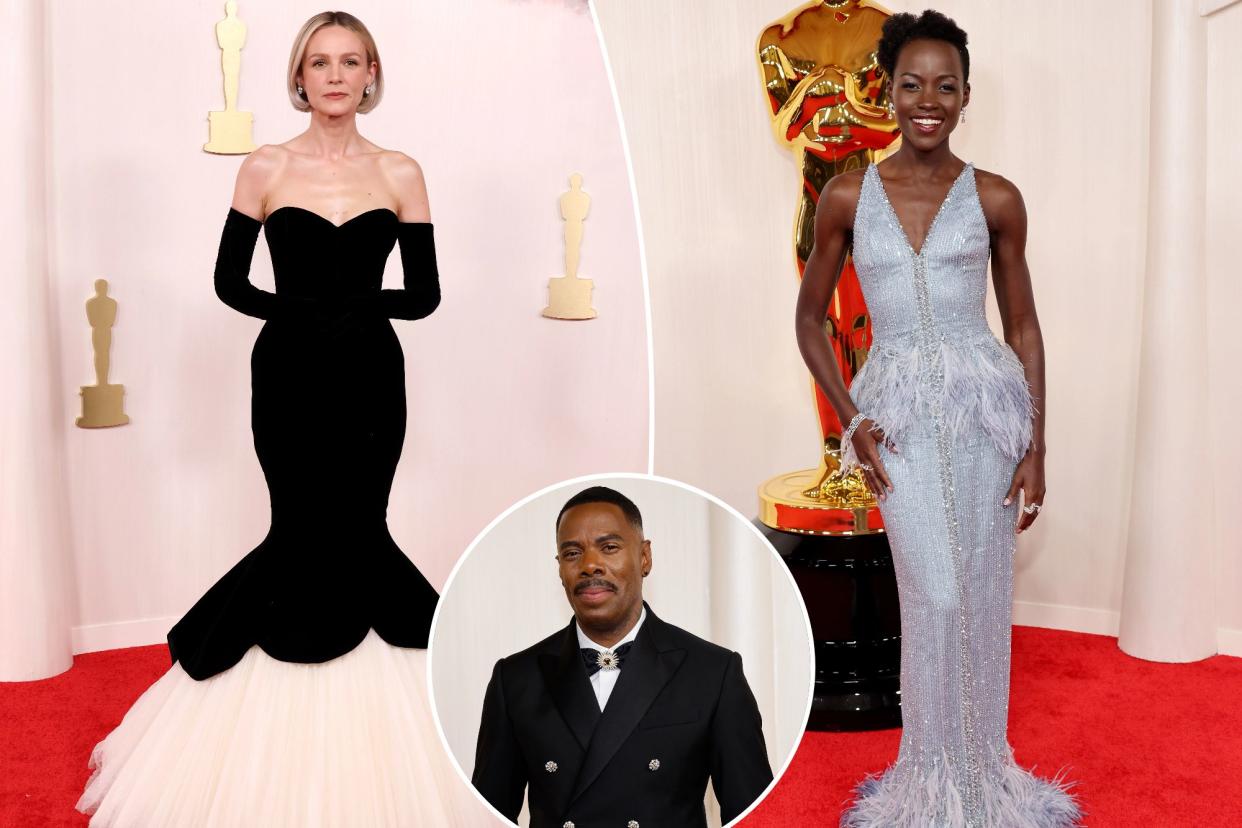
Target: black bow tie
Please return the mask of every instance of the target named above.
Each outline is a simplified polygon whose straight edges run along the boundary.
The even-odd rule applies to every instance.
[[[614,649],[601,651],[593,648],[584,648],[580,650],[588,677],[603,669],[619,669],[622,662],[633,645],[633,641],[622,644]]]

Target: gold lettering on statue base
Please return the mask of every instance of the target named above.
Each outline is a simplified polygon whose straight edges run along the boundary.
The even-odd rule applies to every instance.
[[[96,380],[96,385],[80,387],[82,414],[74,423],[81,428],[96,428],[117,426],[127,424],[130,420],[123,410],[124,385],[109,383],[111,329],[116,320],[117,302],[107,295],[108,284],[106,280],[100,279],[95,282],[96,294],[86,302],[86,314],[92,329],[92,342]]]
[[[241,62],[240,52],[246,41],[246,26],[236,17],[237,3],[233,0],[225,3],[226,17],[218,22],[215,27],[216,38],[222,53],[221,61],[224,78],[225,110],[209,112],[209,141],[202,147],[205,151],[216,154],[247,154],[256,148],[252,137],[253,113],[236,110]]]
[[[584,231],[584,222],[590,208],[590,196],[582,190],[582,175],[575,173],[570,177],[571,189],[560,197],[560,206],[562,217],[565,222],[565,276],[549,279],[549,305],[543,310],[542,315],[549,318],[571,320],[582,320],[595,318],[597,314],[591,303],[593,280],[579,278],[577,274]]]

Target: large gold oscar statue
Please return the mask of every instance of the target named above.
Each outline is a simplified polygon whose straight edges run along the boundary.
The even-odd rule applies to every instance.
[[[896,124],[888,117],[885,78],[876,61],[876,47],[888,12],[869,0],[815,0],[801,6],[763,30],[757,44],[758,61],[770,106],[771,122],[776,138],[792,151],[802,174],[794,231],[794,249],[799,279],[813,247],[816,204],[821,190],[835,174],[863,167],[880,156],[897,138]],[[773,528],[817,534],[851,534],[877,531],[883,526],[875,502],[859,473],[843,476],[838,473],[841,424],[821,391],[814,388],[822,441],[818,468],[788,473],[769,480],[760,487],[761,521]],[[870,323],[851,260],[847,260],[825,322],[825,334],[832,342],[847,385],[863,365],[870,342]]]
[[[816,675],[809,730],[854,730],[899,726],[900,616],[892,558],[879,510],[859,473],[841,476],[839,456],[841,425],[820,389],[813,387],[822,437],[819,467],[777,476],[760,486],[762,531],[784,559],[805,601],[815,639]],[[887,80],[877,65],[876,49],[888,12],[868,0],[813,0],[767,27],[758,38],[757,53],[776,138],[792,152],[801,174],[794,230],[794,253],[800,279],[813,246],[816,206],[820,192],[833,176],[864,166],[894,146],[898,129],[887,113]],[[847,386],[863,366],[871,340],[871,325],[851,259],[847,259],[824,323]]]

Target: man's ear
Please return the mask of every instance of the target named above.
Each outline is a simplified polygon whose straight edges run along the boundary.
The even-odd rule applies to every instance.
[[[644,578],[648,575],[652,566],[651,541],[644,538],[641,549],[641,571]]]

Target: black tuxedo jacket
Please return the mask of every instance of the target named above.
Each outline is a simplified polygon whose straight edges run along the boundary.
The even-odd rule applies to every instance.
[[[605,709],[601,714],[580,654],[574,622],[531,648],[498,661],[486,691],[472,783],[497,810],[516,822],[528,787],[532,828],[689,828],[707,825],[703,801],[709,776],[726,823],[741,813],[763,792],[773,777],[767,758],[758,707],[743,674],[741,656],[661,621],[649,608]]]

